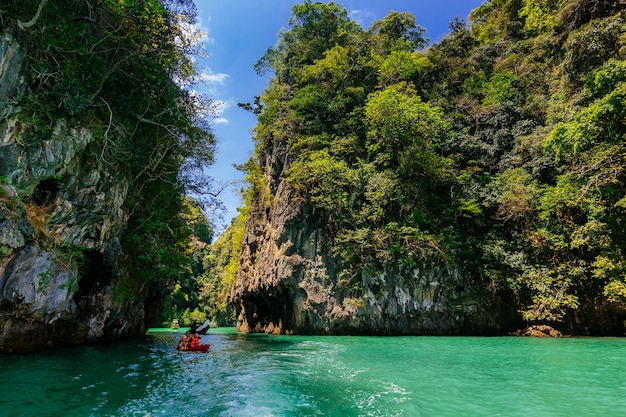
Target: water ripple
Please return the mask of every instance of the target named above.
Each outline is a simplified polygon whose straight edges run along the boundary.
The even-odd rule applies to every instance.
[[[0,396],[0,415],[14,417],[47,416],[80,417],[281,416],[483,416],[620,416],[626,408],[623,382],[626,371],[626,339],[582,339],[538,340],[519,338],[467,338],[403,337],[391,338],[270,336],[211,333],[202,340],[212,344],[210,352],[200,354],[175,351],[177,333],[149,335],[145,340],[100,347],[73,348],[35,355],[1,357],[0,380],[10,382],[11,396]]]

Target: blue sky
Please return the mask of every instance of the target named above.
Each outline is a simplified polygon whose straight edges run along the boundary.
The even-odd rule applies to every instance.
[[[205,82],[202,91],[219,104],[220,111],[213,123],[213,130],[217,137],[218,147],[216,162],[206,173],[221,182],[241,181],[243,175],[231,165],[245,163],[252,154],[253,146],[251,131],[256,124],[256,119],[253,114],[238,107],[237,102],[252,102],[255,95],[261,95],[269,80],[256,74],[253,66],[269,47],[275,46],[280,28],[286,28],[291,12],[291,6],[300,2],[287,0],[196,0],[200,29],[206,33],[205,45],[207,57],[196,62]],[[368,29],[373,21],[381,19],[391,10],[411,13],[416,16],[416,23],[426,29],[426,37],[435,42],[448,32],[448,23],[456,17],[466,19],[470,11],[484,2],[480,0],[440,0],[436,1],[406,0],[346,0],[334,2],[345,6],[351,19]],[[240,202],[239,190],[244,184],[239,184],[224,191],[220,196],[227,208],[223,226],[228,225],[237,212]]]

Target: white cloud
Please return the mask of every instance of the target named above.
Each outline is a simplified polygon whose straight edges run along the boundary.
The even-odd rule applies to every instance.
[[[220,115],[226,110],[231,107],[232,103],[228,101],[220,100],[214,100],[214,104],[218,115]]]
[[[209,84],[216,84],[223,85],[226,79],[229,78],[229,75],[224,73],[214,73],[209,69],[199,74],[199,81]]]
[[[207,110],[204,116],[209,118],[212,124],[226,124],[230,122],[224,115],[225,111],[232,105],[231,101],[216,99],[221,93],[221,86],[224,86],[230,75],[225,73],[215,73],[211,68],[204,66],[197,66],[199,71],[196,76],[195,81],[195,88],[199,88],[202,92],[204,97],[213,97]],[[204,18],[199,18],[194,27],[197,33],[196,38],[199,42],[203,42],[205,47],[210,47],[216,44],[216,39],[210,36],[210,30],[211,16],[204,16]]]
[[[218,124],[224,124],[229,123],[229,120],[223,116],[224,112],[231,107],[232,103],[228,101],[220,100],[214,100],[212,104],[213,104],[214,117],[212,120],[213,123]]]
[[[365,26],[365,22],[371,22],[375,18],[375,14],[367,10],[362,10],[354,9],[349,11],[349,18],[363,27],[365,30],[369,28]]]
[[[211,45],[214,44],[214,39],[210,37],[208,31],[199,21],[193,24],[189,23],[186,19],[180,18],[177,23],[182,30],[182,39],[178,39],[177,42],[182,43],[184,38],[184,43],[189,43],[194,46],[198,46],[204,44],[202,43]]]

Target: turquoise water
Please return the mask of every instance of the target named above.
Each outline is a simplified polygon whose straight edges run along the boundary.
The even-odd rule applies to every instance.
[[[70,348],[40,354],[20,356],[0,356],[0,417],[63,416],[257,416],[626,416],[626,339],[608,338],[536,339],[508,337],[486,338],[462,337],[319,337],[242,335],[229,330],[213,329],[201,341],[213,345],[208,353],[188,353],[175,351],[174,346],[180,334],[168,332],[151,332],[142,340],[105,346]]]

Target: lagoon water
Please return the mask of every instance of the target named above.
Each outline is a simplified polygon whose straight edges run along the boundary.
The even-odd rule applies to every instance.
[[[151,332],[142,340],[103,346],[67,348],[39,354],[0,356],[0,417],[62,416],[175,417],[198,416],[522,416],[626,416],[626,338],[535,339],[512,337],[324,337],[245,335],[235,333],[232,329],[212,329],[201,341],[213,345],[208,353],[177,352],[174,347],[180,333]]]

